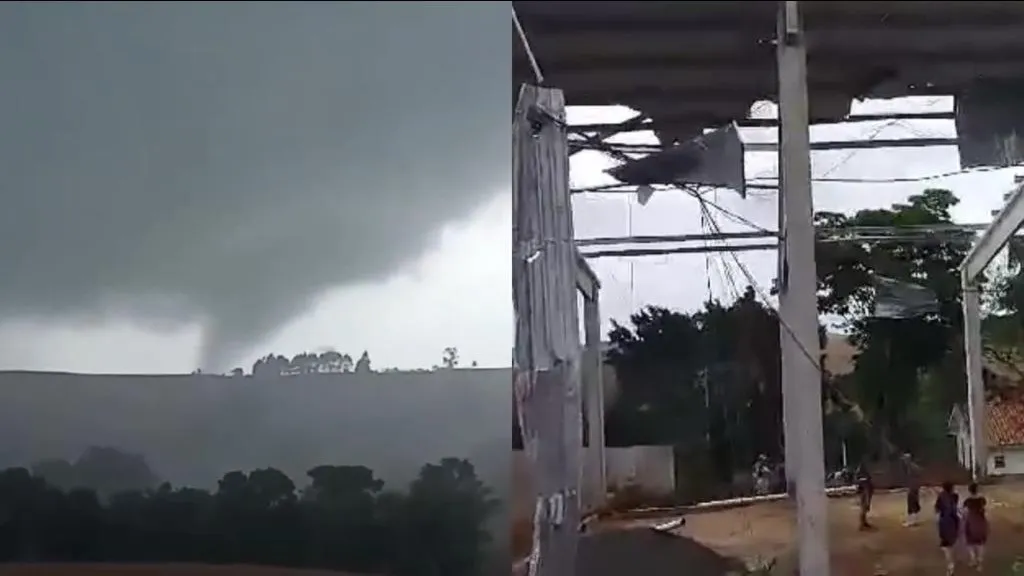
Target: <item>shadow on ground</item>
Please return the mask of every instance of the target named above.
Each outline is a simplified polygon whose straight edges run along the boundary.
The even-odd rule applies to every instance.
[[[638,527],[598,532],[585,536],[580,540],[576,576],[620,576],[634,574],[641,570],[644,576],[723,576],[743,570],[742,561],[728,558],[693,540],[682,536],[661,533],[649,528]]]

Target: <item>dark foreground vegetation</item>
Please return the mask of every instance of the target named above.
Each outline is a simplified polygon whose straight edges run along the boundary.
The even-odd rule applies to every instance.
[[[404,491],[389,490],[367,467],[321,465],[308,471],[309,485],[300,490],[288,476],[273,468],[225,473],[214,492],[191,488],[176,488],[165,482],[151,489],[122,491],[109,494],[86,488],[59,488],[41,475],[19,467],[0,471],[0,562],[148,562],[260,564],[403,576],[475,576],[483,572],[487,555],[493,552],[484,526],[498,506],[490,491],[477,477],[472,465],[466,460],[446,459],[425,466]]]

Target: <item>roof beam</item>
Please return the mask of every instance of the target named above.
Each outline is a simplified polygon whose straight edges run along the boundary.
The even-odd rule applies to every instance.
[[[621,123],[599,123],[570,125],[567,130],[571,133],[585,133],[612,134],[645,131],[682,126],[686,127],[703,122],[707,116],[691,115],[674,115],[660,118],[656,121]],[[831,121],[817,123],[817,125],[844,124],[863,122],[902,120],[955,120],[955,112],[926,112],[882,114],[861,114],[853,115]],[[777,118],[749,118],[736,122],[742,128],[775,128],[778,124]]]
[[[576,285],[578,290],[589,300],[595,300],[600,290],[600,282],[596,274],[585,257],[577,248],[576,253]]]
[[[735,232],[708,234],[662,235],[616,237],[600,237],[577,239],[576,244],[581,247],[594,246],[604,246],[626,244],[646,244],[659,243],[707,241],[720,241],[740,239],[751,239],[778,238],[778,233],[771,231],[747,231],[745,232]]]
[[[547,71],[554,72],[566,62],[615,58],[659,59],[668,54],[696,54],[709,59],[745,57],[770,67],[774,48],[771,39],[774,33],[760,33],[756,30],[718,29],[697,25],[690,29],[681,24],[665,29],[632,29],[618,20],[610,20],[604,29],[585,29],[578,27],[562,30],[548,30],[539,22],[531,22],[520,13],[520,17],[531,40],[531,46]],[[913,56],[929,56],[935,59],[967,53],[1006,51],[1020,53],[1024,48],[1024,37],[1021,33],[1022,22],[1019,15],[996,24],[963,24],[950,20],[948,24],[929,27],[902,27],[883,24],[874,26],[844,26],[806,30],[811,53],[818,57],[827,54],[852,58],[851,64],[855,66],[858,59],[895,58]]]
[[[778,249],[777,243],[762,243],[760,244],[746,244],[734,245],[712,244],[701,246],[695,246],[664,248],[631,248],[608,250],[599,250],[582,252],[582,256],[586,258],[627,257],[661,256],[675,254],[685,254],[754,251],[774,251]]]
[[[824,141],[811,143],[811,150],[815,151],[836,150],[851,150],[893,148],[914,148],[934,146],[955,146],[959,143],[957,138],[906,138],[899,139],[852,140],[838,141]],[[568,143],[572,152],[583,150],[597,150],[605,152],[612,151],[616,154],[645,154],[656,153],[666,148],[655,144],[621,144],[604,143],[599,147],[583,141],[572,140]],[[763,152],[774,151],[778,149],[778,142],[744,142],[743,147],[745,152]]]
[[[626,86],[659,87],[672,90],[695,89],[710,85],[737,88],[753,86],[777,86],[777,80],[771,67],[744,58],[704,59],[698,57],[672,57],[638,60],[632,58],[605,60],[588,57],[548,68],[552,80],[578,91],[606,92]],[[878,82],[895,76],[909,82],[941,80],[945,84],[959,84],[980,77],[991,79],[1017,79],[1024,70],[1024,41],[1021,41],[1022,51],[1010,54],[1003,52],[989,52],[981,54],[958,54],[937,59],[932,55],[890,55],[873,59],[825,55],[809,60],[809,73],[816,84],[850,84],[852,71],[869,72],[875,69]]]
[[[961,267],[961,271],[965,284],[972,284],[980,277],[986,267],[1021,226],[1024,221],[1024,182],[1017,182],[1015,189],[1011,192],[1004,207],[995,218],[991,225],[983,231],[975,244],[965,257]]]
[[[514,6],[523,19],[532,23],[541,22],[549,29],[603,26],[611,19],[625,28],[647,27],[651,29],[692,28],[697,27],[735,29],[742,26],[772,29],[774,25],[774,5],[761,1],[712,2],[708,1],[668,2],[602,2],[598,11],[586,3],[559,1],[514,1]],[[1021,13],[1020,7],[1004,1],[960,1],[943,1],[941,10],[906,2],[818,2],[805,5],[802,11],[807,29],[846,24],[862,26],[883,23],[906,27],[932,26],[952,22],[969,22],[978,24],[1001,23]]]
[[[643,111],[654,109],[678,109],[683,102],[686,108],[693,108],[695,103],[712,103],[715,109],[733,110],[738,104],[744,116],[755,101],[775,99],[774,85],[752,83],[725,85],[716,84],[665,86],[634,84],[619,82],[611,83],[604,89],[588,91],[558,80],[556,74],[551,74],[551,82],[566,86],[567,92],[571,90],[573,105],[624,105]],[[848,92],[851,80],[813,82],[811,88],[817,93],[829,94],[849,100]]]

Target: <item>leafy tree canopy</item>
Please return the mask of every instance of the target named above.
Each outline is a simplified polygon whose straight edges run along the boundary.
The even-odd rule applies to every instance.
[[[0,471],[0,562],[28,561],[109,562],[178,562],[263,564],[343,570],[347,572],[417,576],[477,576],[490,550],[489,534],[482,528],[495,511],[496,502],[489,488],[477,479],[473,466],[466,460],[448,459],[425,466],[406,491],[389,491],[368,467],[324,465],[309,470],[310,485],[300,493],[289,476],[273,468],[227,472],[214,492],[161,484],[151,488],[115,492],[105,499],[89,488],[56,486],[42,476],[19,467]]]

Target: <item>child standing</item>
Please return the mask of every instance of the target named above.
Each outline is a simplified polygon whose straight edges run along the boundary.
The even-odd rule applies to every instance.
[[[860,524],[859,529],[863,531],[872,529],[873,527],[868,521],[868,515],[870,511],[874,492],[874,484],[870,472],[866,463],[862,463],[859,468],[857,475],[857,490],[859,498],[859,506],[860,510],[859,519]]]
[[[970,564],[977,570],[981,572],[984,559],[984,549],[987,542],[988,526],[986,515],[986,508],[987,502],[985,497],[980,495],[977,483],[971,483],[968,488],[969,496],[962,502],[965,513],[964,538],[968,548]]]
[[[942,484],[942,488],[936,498],[934,507],[937,517],[937,523],[940,549],[941,548],[946,562],[947,576],[952,576],[955,570],[955,546],[959,536],[960,529],[959,506],[959,495],[954,491],[953,484],[947,481]]]
[[[906,509],[907,517],[904,526],[913,526],[917,525],[918,515],[921,511],[920,496],[920,487],[919,468],[913,461],[911,455],[908,453],[902,457],[902,465],[906,487],[907,487]]]

